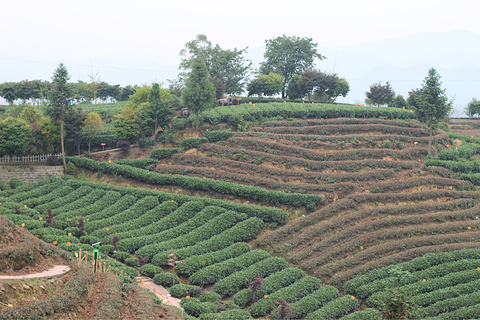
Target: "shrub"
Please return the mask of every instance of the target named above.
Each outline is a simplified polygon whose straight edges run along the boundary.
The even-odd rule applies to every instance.
[[[173,274],[169,272],[160,272],[155,275],[153,279],[154,283],[165,287],[171,287],[173,282]],[[179,284],[181,283],[180,279],[176,274],[175,276],[175,284]]]
[[[16,178],[12,178],[11,180],[10,178],[9,184],[12,189],[16,189],[23,185],[24,184],[21,180]]]
[[[84,235],[79,237],[80,242],[84,244],[88,244],[91,245],[95,243],[100,242],[100,239],[98,238],[97,237]]]
[[[113,257],[121,262],[125,262],[125,260],[131,258],[132,256],[127,252],[121,251],[119,251],[115,253],[114,252]]]
[[[207,138],[201,137],[197,138],[186,138],[181,141],[180,142],[180,147],[186,150],[193,148],[197,148],[202,144],[208,142]]]
[[[127,266],[132,267],[138,267],[139,265],[139,263],[138,258],[134,257],[130,257],[130,258],[125,259],[125,261],[124,261]]]
[[[220,295],[217,293],[212,291],[208,291],[203,293],[202,294],[200,297],[200,301],[203,302],[211,302],[215,303],[219,301],[221,299],[221,295]]]
[[[171,156],[179,151],[177,148],[162,148],[158,149],[152,150],[149,156],[150,158],[155,159],[157,160],[171,157]]]
[[[140,273],[148,277],[153,279],[156,274],[164,272],[163,271],[163,269],[159,267],[155,266],[151,264],[146,264],[142,266],[141,266],[139,270],[140,270]]]
[[[203,132],[203,137],[207,139],[209,141],[208,142],[212,143],[226,140],[232,136],[234,134],[229,130],[211,130],[204,133]]]
[[[382,318],[382,314],[377,310],[373,308],[368,308],[363,310],[355,312],[351,314],[346,315],[339,319],[340,320],[365,320],[380,319]]]
[[[190,297],[191,298],[182,298],[180,304],[185,312],[189,315],[196,317],[197,317],[201,314],[210,313],[214,313],[218,311],[218,308],[216,304],[212,302],[206,302],[202,303],[199,299]]]
[[[5,181],[1,180],[0,181],[0,191],[2,191],[9,190],[10,188],[9,183],[8,185]]]
[[[127,152],[129,151],[131,144],[131,142],[127,140],[120,140],[116,142],[116,147],[121,149],[122,151]]]
[[[200,292],[201,294],[201,288],[197,286],[178,283],[180,284],[176,284],[170,288],[170,293],[173,297],[177,298],[181,298],[185,297],[189,295],[192,297],[196,297],[197,296],[196,292]],[[197,295],[200,296],[200,294]]]
[[[52,155],[48,157],[46,163],[47,161],[47,165],[51,166],[55,166],[58,162],[58,157],[54,155]]]
[[[210,313],[200,314],[199,318],[197,319],[204,320],[208,320],[212,319],[221,320],[246,320],[253,319],[250,314],[246,311],[238,309],[223,311],[222,311],[218,313]]]

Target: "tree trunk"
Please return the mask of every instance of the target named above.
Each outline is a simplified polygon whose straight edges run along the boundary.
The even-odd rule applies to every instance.
[[[432,136],[432,129],[433,125],[434,124],[430,123],[430,129],[429,142],[428,153],[430,156],[431,152]]]
[[[89,139],[88,144],[88,151],[90,154],[91,146],[91,139]]]
[[[197,112],[196,122],[196,126],[195,130],[198,134],[198,128],[199,116],[200,108]]]
[[[67,169],[65,157],[64,142],[64,122],[62,118],[61,123],[61,144],[62,158],[64,170],[64,174],[67,174]]]

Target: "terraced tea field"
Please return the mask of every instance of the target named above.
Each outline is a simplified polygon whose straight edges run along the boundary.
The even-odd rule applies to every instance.
[[[164,155],[148,161],[99,162],[82,158],[69,158],[78,168],[100,173],[103,178],[114,175],[140,182],[146,186],[171,188],[179,194],[122,187],[71,179],[55,179],[0,193],[1,213],[46,241],[58,241],[58,246],[72,251],[97,241],[108,244],[118,237],[116,257],[149,259],[150,263],[139,268],[142,273],[159,279],[166,277],[168,255],[174,252],[177,258],[186,261],[175,268],[181,282],[170,288],[171,295],[181,298],[187,317],[203,319],[245,319],[264,317],[278,318],[282,315],[281,300],[287,301],[291,308],[289,318],[322,319],[373,319],[380,318],[379,303],[394,279],[390,274],[391,264],[412,274],[403,284],[421,308],[422,317],[450,316],[472,318],[480,318],[480,303],[475,297],[480,265],[475,256],[480,253],[479,206],[477,200],[480,194],[471,182],[457,179],[446,168],[424,165],[427,154],[428,132],[415,122],[369,118],[333,118],[286,121],[267,121],[247,132],[206,132],[203,138],[195,138],[176,150],[165,150]],[[432,137],[436,152],[454,150],[449,136],[441,130]],[[79,217],[85,220],[85,236],[75,237]],[[47,208],[56,215],[48,230],[44,218]],[[201,198],[184,194],[202,194]]]

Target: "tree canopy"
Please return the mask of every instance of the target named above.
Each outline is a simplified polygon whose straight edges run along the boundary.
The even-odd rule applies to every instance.
[[[288,37],[285,35],[272,39],[266,40],[266,50],[264,56],[265,60],[261,64],[259,71],[262,74],[268,74],[272,72],[283,75],[282,98],[285,98],[287,85],[293,75],[298,74],[308,68],[312,68],[314,65],[315,58],[323,60],[325,57],[318,53],[316,48],[317,44],[312,42],[311,38]]]
[[[429,155],[431,151],[431,146],[432,130],[437,127],[438,123],[445,118],[451,108],[451,104],[449,104],[445,91],[441,86],[440,76],[435,68],[430,68],[427,76],[424,80],[419,96],[416,100],[417,104],[416,115],[419,121],[428,126],[430,130]]]
[[[366,94],[367,98],[371,100],[372,103],[378,106],[382,105],[386,105],[390,103],[393,99],[395,97],[395,93],[391,86],[389,82],[388,82],[384,85],[383,86],[381,82],[374,84],[370,86],[370,91],[367,91]]]
[[[32,133],[30,126],[24,120],[11,117],[7,117],[4,121],[0,119],[0,155],[7,155],[12,156],[25,154],[29,150]]]
[[[224,92],[227,94],[238,94],[242,93],[245,87],[248,71],[251,66],[251,61],[245,58],[247,48],[239,50],[235,48],[232,50],[223,50],[217,43],[215,46],[210,42],[204,34],[198,34],[195,40],[190,41],[185,44],[185,48],[181,50],[180,54],[182,58],[179,69],[183,70],[178,77],[183,81],[187,77],[188,72],[192,70],[195,58],[203,58],[206,64],[207,70],[210,77],[216,79],[224,84]]]

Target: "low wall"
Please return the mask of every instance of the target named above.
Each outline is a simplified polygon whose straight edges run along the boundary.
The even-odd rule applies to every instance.
[[[63,176],[63,166],[55,166],[33,165],[0,165],[0,180],[7,182],[14,178],[20,179],[22,181],[27,183],[30,182],[36,182],[41,179],[45,178],[49,178],[53,176]]]

